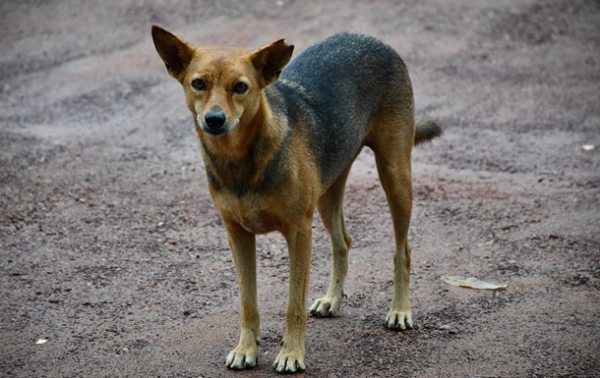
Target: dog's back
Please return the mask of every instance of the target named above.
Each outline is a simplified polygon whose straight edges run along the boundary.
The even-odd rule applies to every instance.
[[[412,111],[412,91],[406,67],[400,57],[391,47],[369,36],[344,33],[335,35],[309,48],[291,62],[284,70],[279,81],[275,82],[267,93],[270,101],[278,111],[286,113],[291,125],[301,123],[308,129],[310,144],[318,160],[322,181],[328,183],[335,179],[352,161],[362,146],[369,143],[364,139],[372,119],[377,113],[401,110]]]

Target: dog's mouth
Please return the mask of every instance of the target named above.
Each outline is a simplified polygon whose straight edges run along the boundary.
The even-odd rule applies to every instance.
[[[225,134],[229,131],[229,129],[226,124],[221,125],[223,126],[217,127],[209,127],[204,121],[202,124],[202,130],[206,133],[210,135],[210,136],[217,137],[221,136]]]
[[[227,120],[224,115],[219,115],[219,117],[211,117],[210,112],[203,117],[197,117],[200,122],[202,130],[209,135],[213,137],[219,137],[232,131],[239,124],[239,119],[235,119]]]

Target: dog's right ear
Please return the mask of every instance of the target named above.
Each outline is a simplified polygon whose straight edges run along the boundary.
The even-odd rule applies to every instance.
[[[194,47],[167,31],[158,26],[154,25],[152,27],[152,36],[155,47],[159,55],[163,61],[169,74],[180,82],[182,81],[186,70],[194,55]]]

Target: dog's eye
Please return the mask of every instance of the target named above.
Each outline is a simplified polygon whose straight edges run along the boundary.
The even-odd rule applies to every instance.
[[[235,94],[241,94],[245,93],[248,89],[248,85],[246,83],[242,82],[238,82],[235,86],[233,90]]]
[[[206,89],[206,83],[201,79],[194,79],[191,83],[192,88],[196,90],[197,91],[202,91]]]

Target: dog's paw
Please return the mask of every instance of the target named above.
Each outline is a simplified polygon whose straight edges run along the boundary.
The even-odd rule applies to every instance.
[[[229,353],[226,359],[226,367],[236,370],[240,370],[255,367],[258,361],[260,338],[256,333],[250,330],[241,331],[240,340],[236,348]]]
[[[306,367],[304,361],[304,356],[303,352],[296,351],[290,350],[284,347],[280,352],[274,362],[273,367],[277,372],[282,373],[293,373],[305,371]]]
[[[342,302],[342,296],[337,297],[333,297],[326,295],[326,296],[316,300],[310,308],[309,312],[312,316],[323,317],[333,317],[338,316],[340,307]]]
[[[226,359],[226,366],[231,369],[240,370],[255,367],[258,361],[258,347],[253,350],[245,350],[239,347],[229,353]]]
[[[410,310],[406,311],[402,311],[390,310],[386,317],[386,324],[387,328],[394,330],[404,330],[413,328],[412,313]]]

